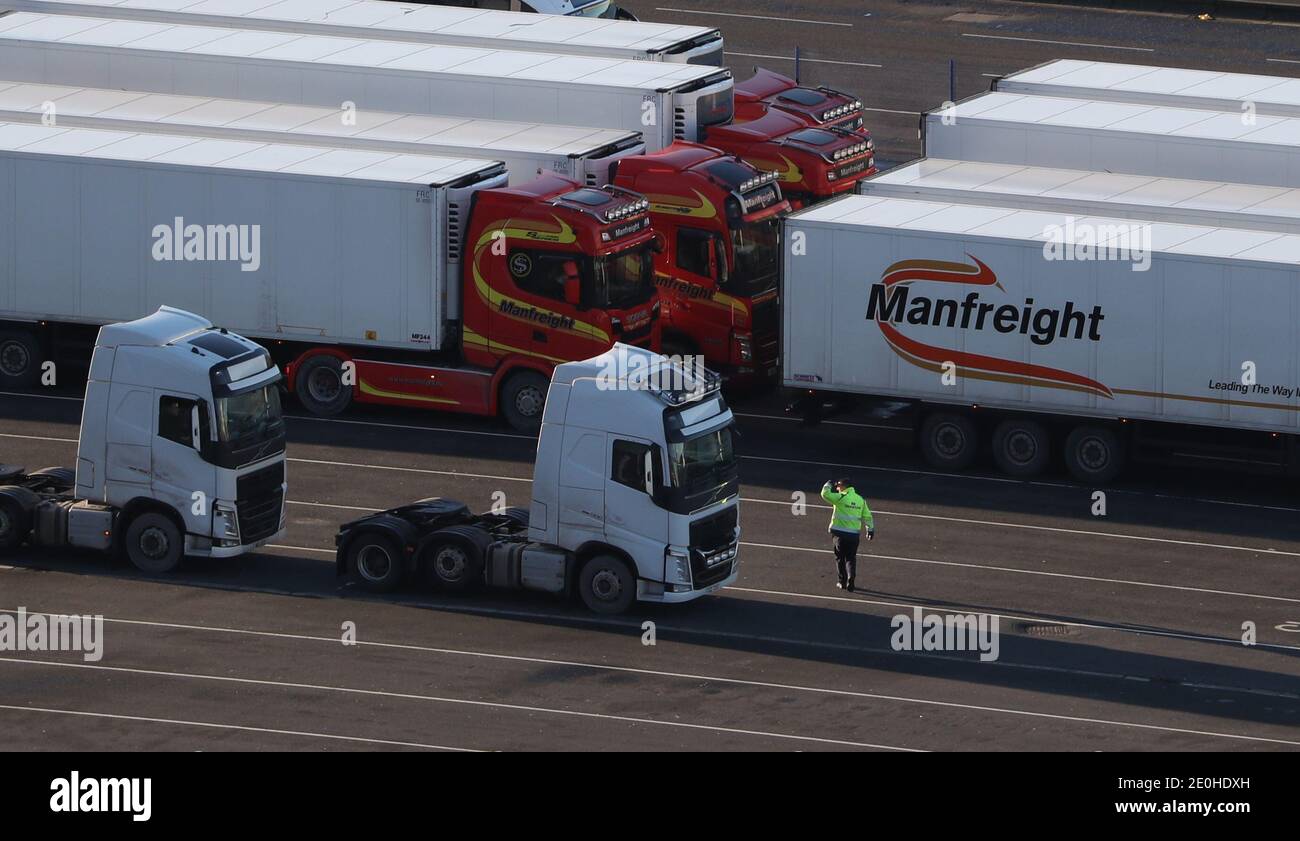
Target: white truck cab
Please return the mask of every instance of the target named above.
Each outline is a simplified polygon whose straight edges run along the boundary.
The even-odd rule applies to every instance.
[[[589,360],[559,364],[553,371],[539,436],[530,507],[473,514],[462,502],[434,497],[344,523],[336,537],[337,571],[370,590],[387,593],[411,577],[447,591],[486,586],[576,595],[593,611],[610,614],[625,612],[634,602],[686,602],[733,583],[738,576],[739,486],[732,437],[734,418],[720,395],[720,378],[702,367],[618,343],[610,351]]]
[[[37,546],[75,545],[106,550],[120,546],[137,566],[149,572],[169,572],[186,555],[226,557],[246,553],[284,533],[285,440],[278,393],[280,372],[262,347],[188,312],[165,306],[146,318],[101,327],[93,353],[83,409],[74,484],[68,487],[68,474],[55,469],[25,475],[10,469],[0,480],[0,503],[10,530],[0,534],[0,548],[12,548],[28,537]]]

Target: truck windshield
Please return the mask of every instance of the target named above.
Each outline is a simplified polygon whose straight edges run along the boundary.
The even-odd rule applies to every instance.
[[[776,287],[780,252],[778,219],[773,217],[762,221],[751,223],[735,222],[730,232],[735,259],[735,265],[728,281],[728,290],[739,295],[757,295]]]
[[[648,244],[608,256],[596,258],[591,265],[592,292],[591,299],[594,306],[601,308],[621,308],[645,303],[653,294],[653,255]]]
[[[221,443],[243,447],[276,437],[282,433],[283,422],[277,384],[271,385],[222,398],[216,399],[217,428],[218,438]]]
[[[736,475],[736,464],[730,425],[680,442],[669,442],[668,455],[671,480],[673,486],[692,493],[717,487],[730,481]]]

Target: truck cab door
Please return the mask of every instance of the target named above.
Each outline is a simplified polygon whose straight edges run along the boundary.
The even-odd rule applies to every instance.
[[[151,459],[153,422],[152,413],[152,390],[125,383],[113,383],[110,387],[109,405],[105,424],[104,487],[105,501],[111,504],[121,504],[142,493],[147,493],[151,480]],[[89,431],[82,429],[83,442]]]
[[[661,465],[650,442],[626,436],[610,435],[607,450],[609,459],[605,495],[605,518],[606,540],[625,550],[637,563],[640,577],[662,578],[665,548],[669,542],[668,512],[654,503],[654,494]]]
[[[209,534],[212,506],[216,493],[216,473],[202,458],[203,442],[208,440],[211,429],[206,402],[196,396],[154,389],[154,423],[152,447],[152,497],[176,510],[184,518],[188,531],[201,534]]]

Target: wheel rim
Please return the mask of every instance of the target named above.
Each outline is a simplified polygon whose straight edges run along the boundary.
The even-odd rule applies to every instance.
[[[535,386],[530,385],[522,388],[516,393],[515,404],[516,408],[522,416],[532,418],[541,412],[545,399],[541,390]]]
[[[1090,436],[1080,441],[1077,448],[1077,461],[1087,470],[1093,472],[1099,472],[1105,469],[1110,464],[1110,448],[1103,440],[1094,436]]]
[[[613,570],[606,568],[598,571],[593,577],[591,583],[591,590],[596,599],[603,602],[610,602],[617,601],[623,592],[623,584],[620,576]]]
[[[437,552],[434,559],[434,566],[438,577],[444,581],[453,582],[458,582],[464,577],[468,563],[467,555],[458,547],[448,545]]]
[[[967,443],[965,431],[958,425],[953,423],[945,423],[937,426],[933,435],[933,441],[935,450],[942,455],[950,458],[958,456],[965,450]]]
[[[358,553],[357,566],[360,573],[365,579],[374,582],[382,581],[390,572],[392,568],[392,559],[386,549],[379,545],[371,544],[366,546]]]
[[[314,401],[324,403],[329,403],[337,399],[343,389],[339,373],[327,367],[321,366],[311,371],[308,377],[307,386],[308,392]]]
[[[1007,436],[1004,449],[1009,460],[1017,464],[1022,465],[1032,462],[1038,453],[1038,444],[1036,436],[1026,430],[1016,429]]]
[[[26,373],[30,365],[31,358],[27,347],[21,342],[10,340],[0,346],[0,370],[8,376],[17,377]]]
[[[151,560],[161,560],[169,554],[171,542],[165,530],[159,527],[148,527],[142,531],[138,540],[138,545],[142,554]]]

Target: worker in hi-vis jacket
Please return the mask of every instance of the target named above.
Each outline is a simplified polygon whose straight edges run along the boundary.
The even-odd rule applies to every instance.
[[[833,513],[829,528],[837,564],[838,578],[837,586],[850,592],[855,591],[856,557],[864,524],[868,540],[874,539],[874,518],[866,502],[856,491],[846,478],[826,482],[822,489],[821,497],[833,506]]]

